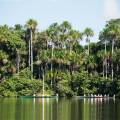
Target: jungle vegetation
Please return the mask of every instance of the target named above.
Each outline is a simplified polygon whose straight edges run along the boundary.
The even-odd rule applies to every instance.
[[[69,96],[89,94],[109,94],[111,97],[115,94],[119,96],[120,92],[120,19],[114,19],[106,22],[106,25],[103,30],[100,31],[99,36],[99,41],[96,43],[91,42],[91,39],[94,35],[94,31],[90,28],[85,28],[85,30],[80,32],[80,31],[73,29],[72,25],[68,21],[64,21],[60,24],[56,23],[51,24],[46,30],[42,31],[38,31],[38,24],[36,20],[30,19],[23,25],[17,24],[12,27],[7,25],[1,25],[0,28],[0,96],[8,97],[11,96],[23,96],[37,94],[42,94],[43,90],[43,81],[44,85],[45,93],[52,95],[59,94],[59,96]],[[81,40],[86,42],[85,46],[81,45]]]

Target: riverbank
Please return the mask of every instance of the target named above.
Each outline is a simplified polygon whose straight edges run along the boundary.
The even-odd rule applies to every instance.
[[[55,96],[56,96],[57,93],[59,97],[67,97],[80,96],[84,96],[84,95],[92,97],[96,95],[97,96],[108,96],[108,95],[113,97],[114,95],[117,97],[119,97],[119,93],[120,89],[119,85],[119,81],[111,81],[110,79],[106,80],[105,78],[105,81],[102,77],[94,76],[87,76],[86,73],[76,73],[72,74],[72,80],[69,80],[69,77],[67,77],[60,81],[51,85],[48,81],[45,81],[43,85],[43,80],[33,79],[29,79],[29,76],[22,75],[24,74],[22,73],[27,74],[27,72],[26,71],[22,71],[19,75],[19,77],[15,76],[9,78],[5,80],[1,81],[0,86],[0,96],[5,97],[11,97],[30,96],[42,96],[44,92],[44,95]],[[63,77],[62,75],[61,77]]]

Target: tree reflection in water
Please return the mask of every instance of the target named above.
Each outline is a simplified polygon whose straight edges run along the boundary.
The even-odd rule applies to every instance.
[[[120,116],[119,112],[120,110],[120,104],[119,100],[97,98],[85,99],[76,98],[68,99],[64,98],[60,99],[56,98],[20,98],[22,99],[18,98],[1,98],[0,101],[0,120],[119,120]]]

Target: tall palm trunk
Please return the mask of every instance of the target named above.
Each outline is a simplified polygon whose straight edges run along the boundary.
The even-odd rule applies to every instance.
[[[17,52],[17,72],[19,77],[19,73],[20,63],[20,54],[18,49]]]
[[[54,49],[52,44],[52,48],[51,57],[51,87],[53,83],[52,79],[53,77],[53,60],[52,62],[53,58],[53,55]]]
[[[105,76],[105,72],[104,68],[105,64],[104,59],[103,57],[103,80]]]
[[[106,75],[105,73],[106,77],[107,80],[107,72],[108,74],[107,67],[107,58],[106,57],[107,53],[106,46],[107,48],[106,39],[105,41],[105,71]]]
[[[87,58],[89,57],[90,52],[90,48],[89,44],[90,46],[90,41],[87,35],[86,41],[88,42],[88,47]],[[87,72],[89,72],[88,68],[89,64],[88,62],[87,64]]]
[[[69,47],[70,54],[71,56],[72,50],[72,46],[71,42],[69,46],[70,48]]]
[[[32,43],[33,39],[33,30],[35,32],[37,24],[37,22],[35,20],[31,19],[29,21],[28,20],[26,25],[29,31],[30,31],[30,35],[29,48],[29,65],[31,72],[31,80],[33,77],[33,41]]]
[[[118,75],[119,70],[119,66],[117,61],[116,71]],[[118,49],[116,45],[116,47],[116,52]]]
[[[42,91],[43,93],[42,94],[44,95],[44,86],[45,76],[45,72],[43,66],[42,67],[42,72],[43,76],[42,74],[43,82],[43,87]]]
[[[39,76],[38,74],[39,77],[39,81],[40,79],[40,64],[38,68]]]
[[[114,79],[114,72],[113,68],[114,68],[113,64],[113,60],[114,50],[114,38],[112,41],[112,66],[111,64],[112,68],[112,82]]]
[[[29,58],[29,62],[28,60],[29,64],[29,68],[31,71],[31,62],[30,61],[31,55],[30,50],[31,52],[30,47],[30,41],[32,40],[29,40],[29,57],[28,55]]]
[[[33,46],[32,42],[33,38],[32,34],[32,30],[30,30],[30,44],[31,52],[30,50],[31,55],[31,59],[30,57],[31,63],[31,80],[33,77]]]
[[[88,44],[88,57],[90,53],[90,41],[88,37],[87,36]]]
[[[40,81],[40,73],[41,67],[39,63],[38,70],[38,75]],[[39,58],[38,56],[38,60],[39,62]]]

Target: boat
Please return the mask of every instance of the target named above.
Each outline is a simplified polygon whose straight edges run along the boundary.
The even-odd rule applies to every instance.
[[[106,96],[80,96],[80,98],[110,98],[108,96],[104,97]]]
[[[76,96],[74,97],[81,98],[110,98],[109,95],[103,95],[105,96],[99,95],[87,95],[89,96],[85,95],[83,96]]]
[[[32,96],[22,96],[19,98],[58,98],[57,94],[56,96],[52,95],[54,96],[48,95],[35,96],[34,95]]]

